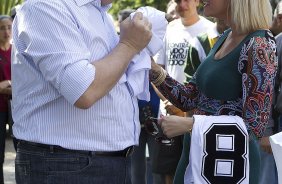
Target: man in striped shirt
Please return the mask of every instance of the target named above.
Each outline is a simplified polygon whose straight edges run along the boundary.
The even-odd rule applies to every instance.
[[[124,73],[133,57],[147,45],[151,37],[151,26],[147,19],[140,13],[136,13],[132,19],[125,20],[121,25],[120,39],[116,33],[107,11],[111,6],[111,0],[27,0],[19,10],[14,21],[13,34],[15,57],[12,64],[13,92],[13,118],[15,123],[13,127],[13,133],[19,140],[16,161],[16,179],[17,183],[37,184],[42,183],[62,184],[121,183],[130,183],[130,154],[134,145],[138,144],[140,128],[138,113],[137,98],[130,93],[127,82],[120,82],[120,78]]]

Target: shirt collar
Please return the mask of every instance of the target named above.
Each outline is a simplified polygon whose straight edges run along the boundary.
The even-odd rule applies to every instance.
[[[92,3],[93,5],[99,9],[102,9],[106,11],[111,8],[112,4],[110,4],[103,6],[101,4],[101,0],[74,0],[78,6],[82,6],[88,4],[88,3]]]
[[[95,0],[74,0],[78,6],[82,6],[88,3],[97,1]],[[100,1],[101,2],[100,0],[98,0],[99,2]]]

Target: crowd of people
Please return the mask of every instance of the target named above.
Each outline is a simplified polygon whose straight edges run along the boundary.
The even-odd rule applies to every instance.
[[[5,150],[6,124],[12,125],[16,153],[15,166],[15,179],[17,184],[36,184],[41,183],[64,184],[131,184],[160,184],[221,183],[278,184],[278,174],[269,140],[270,136],[281,131],[282,95],[280,91],[282,83],[281,59],[282,53],[282,1],[272,0],[170,0],[165,13],[153,8],[129,9],[121,10],[118,15],[118,30],[107,11],[111,8],[112,0],[95,0],[91,1],[69,0],[48,1],[42,0],[28,0],[11,16],[0,14],[0,184],[4,184],[3,169]],[[199,14],[198,7],[203,2],[204,15]]]

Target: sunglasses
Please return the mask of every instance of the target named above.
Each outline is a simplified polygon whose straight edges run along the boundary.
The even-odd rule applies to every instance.
[[[155,136],[155,140],[156,142],[167,146],[171,146],[173,144],[174,140],[164,135],[158,121],[160,120],[158,118],[150,117],[150,116],[145,119],[145,121],[144,126],[148,134]]]

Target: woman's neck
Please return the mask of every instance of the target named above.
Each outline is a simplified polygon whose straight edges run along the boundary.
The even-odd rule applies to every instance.
[[[0,49],[6,51],[10,49],[11,45],[9,42],[1,43],[0,41]]]
[[[237,24],[235,24],[230,21],[229,22],[228,24],[231,30],[231,32],[229,36],[233,38],[243,37],[247,35],[246,33],[242,33],[241,31],[238,31],[238,29],[236,25]]]

